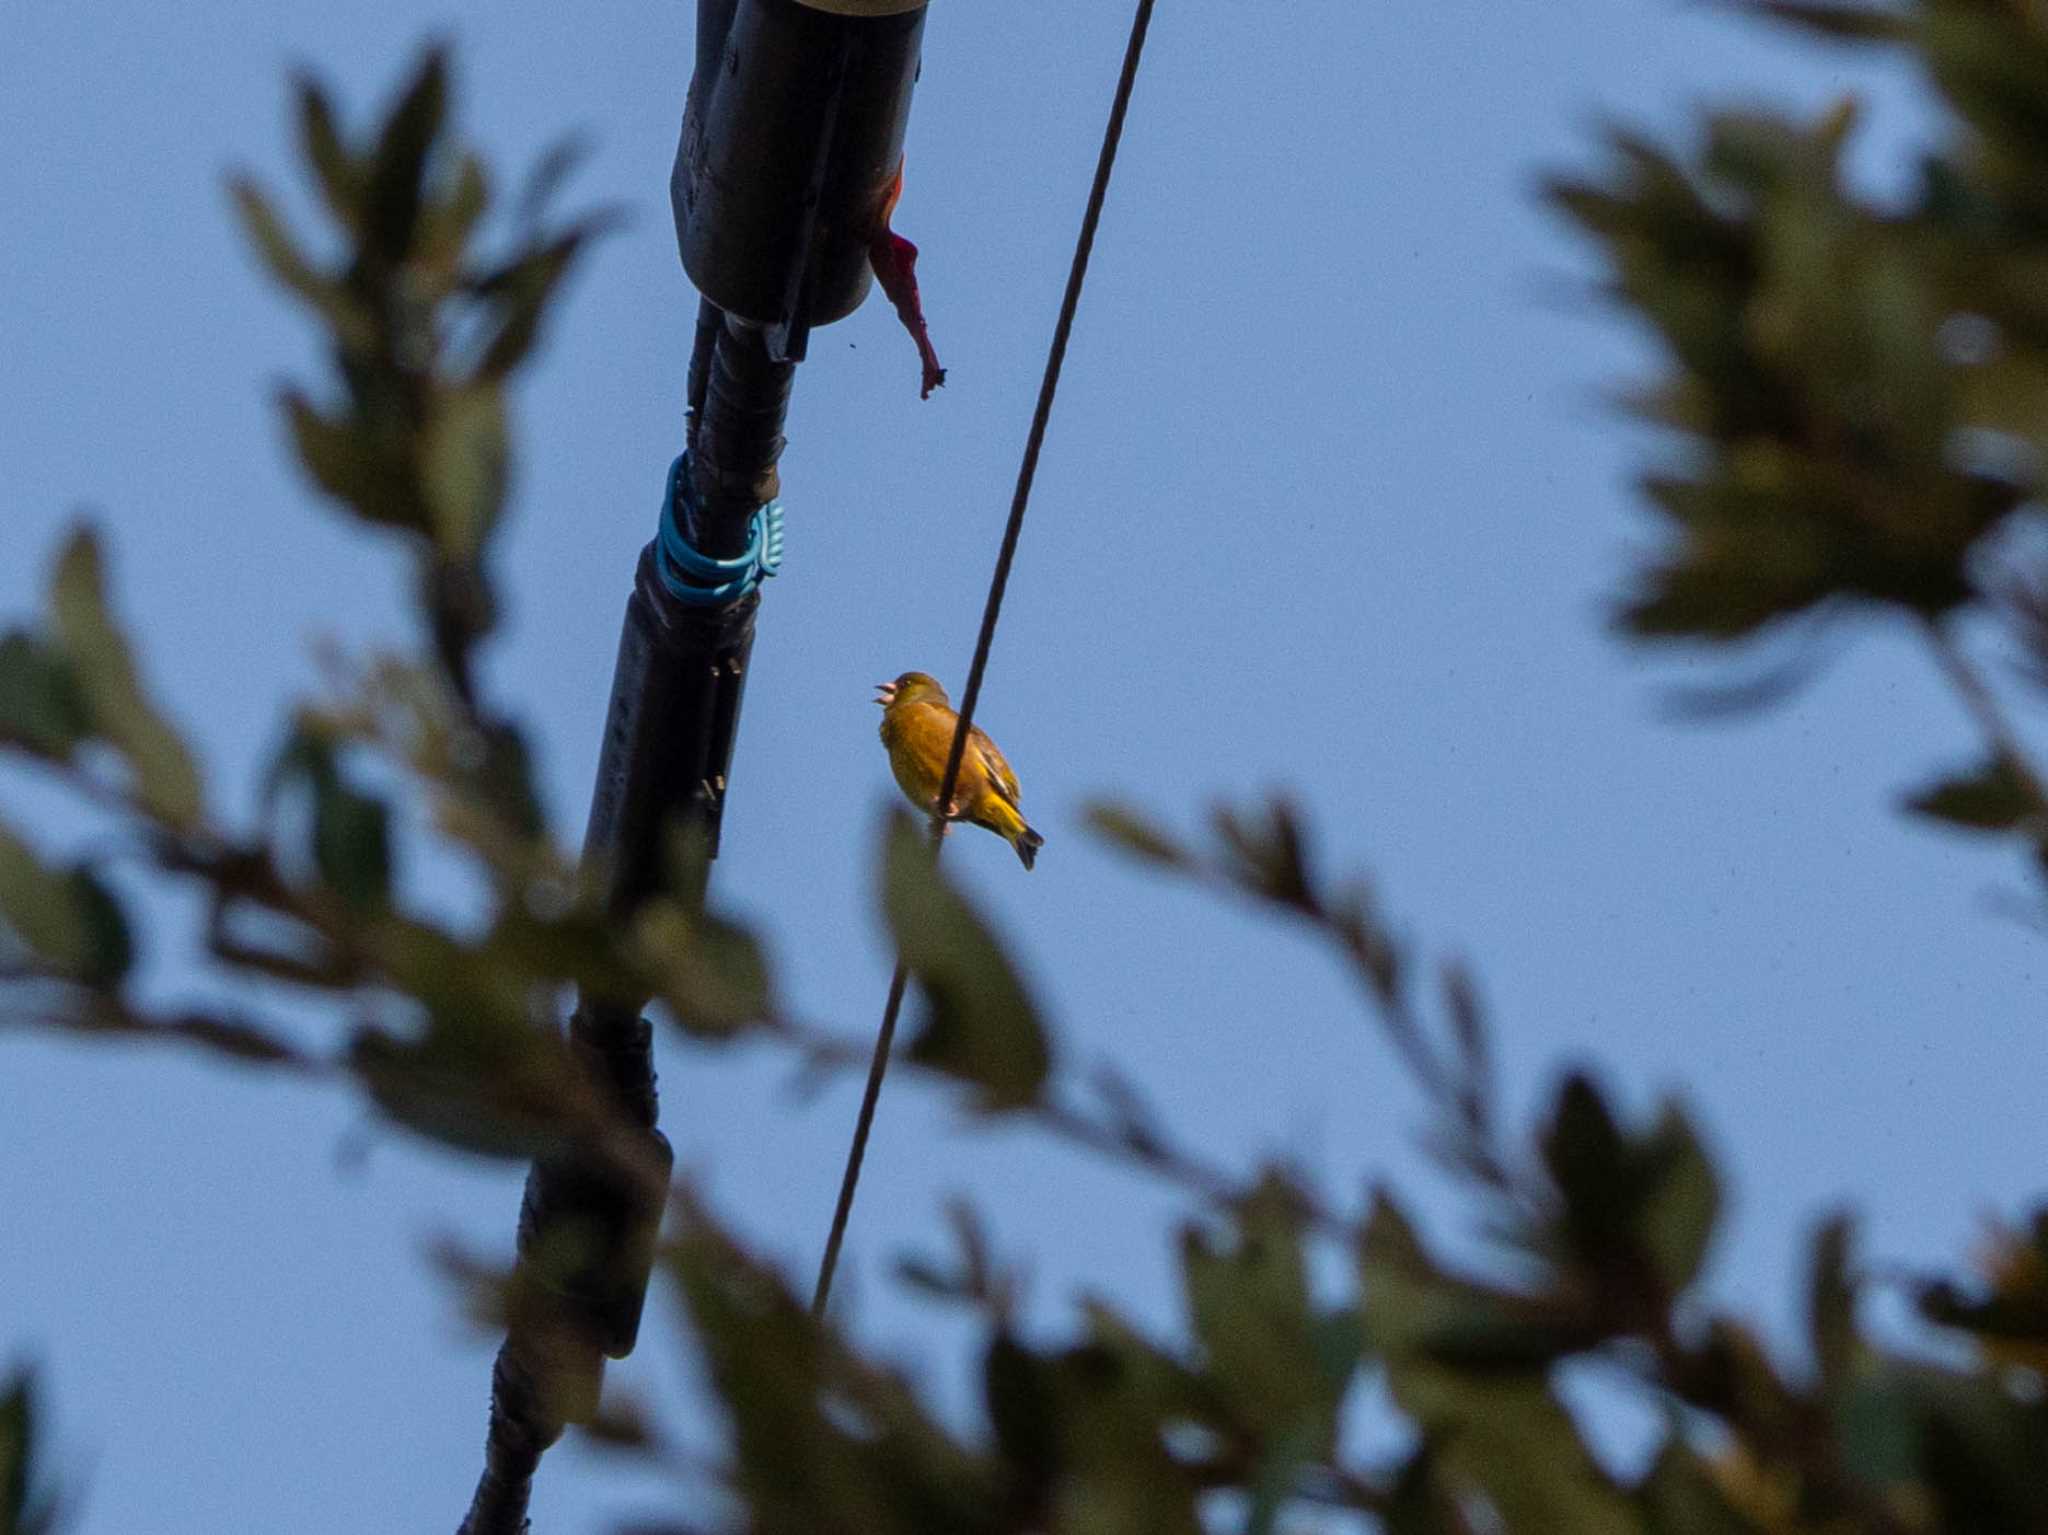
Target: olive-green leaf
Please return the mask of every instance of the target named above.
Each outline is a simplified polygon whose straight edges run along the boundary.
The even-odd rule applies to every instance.
[[[90,986],[109,987],[119,983],[133,962],[132,938],[121,908],[102,882],[87,867],[53,868],[42,862],[26,843],[0,824],[0,923],[49,973]]]
[[[61,552],[50,593],[53,622],[69,669],[89,710],[95,730],[115,747],[131,770],[135,795],[147,809],[177,829],[193,829],[203,817],[202,792],[197,767],[180,737],[145,696],[128,645],[108,611],[98,539],[88,528],[74,531]]]
[[[463,153],[450,188],[424,210],[419,244],[421,261],[435,271],[438,281],[447,282],[460,264],[475,229],[490,205],[490,186],[487,172],[481,159],[472,152]]]
[[[1640,1524],[1627,1498],[1593,1459],[1570,1416],[1538,1375],[1475,1376],[1417,1362],[1392,1375],[1395,1398],[1439,1452],[1438,1472],[1452,1487],[1481,1493],[1499,1514],[1499,1528],[1516,1532],[1570,1532],[1574,1535],[1639,1535]]]
[[[1376,1194],[1358,1254],[1364,1303],[1361,1325],[1366,1346],[1396,1371],[1410,1361],[1494,1376],[1541,1371],[1559,1358],[1598,1341],[1591,1326],[1558,1306],[1449,1274],[1435,1264],[1400,1206],[1384,1192]]]
[[[1968,830],[1996,833],[2009,831],[2044,812],[2039,792],[2026,775],[2008,758],[2001,755],[1908,795],[1904,807],[1912,813]]]
[[[584,244],[615,222],[609,215],[592,215],[548,242],[522,252],[510,262],[476,280],[475,291],[495,308],[495,329],[475,370],[480,379],[502,379],[520,366],[532,350],[557,287],[573,267]]]
[[[90,734],[91,724],[86,706],[66,658],[53,647],[24,632],[14,631],[0,637],[0,745],[17,747],[38,756],[64,762]]]
[[[1644,1510],[1646,1535],[1764,1535],[1758,1526],[1734,1509],[1699,1456],[1675,1434],[1666,1443],[1638,1492]]]
[[[1932,1491],[1948,1531],[2033,1533],[2044,1528],[2042,1467],[2048,1464],[2048,1417],[1994,1372],[1958,1370],[1894,1361],[1877,1371],[1873,1392],[1910,1400],[1919,1420],[1919,1484]]]
[[[1574,1072],[1566,1079],[1542,1143],[1543,1158],[1564,1200],[1564,1219],[1574,1250],[1580,1257],[1597,1264],[1615,1255],[1617,1244],[1623,1240],[1636,1195],[1628,1148],[1613,1116],[1597,1087],[1585,1074]]]
[[[662,896],[646,900],[634,918],[635,939],[659,988],[659,996],[684,1032],[701,1039],[725,1039],[771,1018],[774,1004],[770,970],[757,937],[742,926],[703,910],[692,913],[680,903]]]
[[[375,322],[362,297],[333,275],[322,271],[301,250],[268,197],[254,181],[246,177],[230,178],[229,190],[248,241],[272,279],[316,312],[326,323],[343,349],[354,351],[365,349],[374,337]]]
[[[377,1028],[359,1031],[352,1043],[349,1063],[385,1114],[397,1124],[444,1145],[487,1157],[525,1160],[559,1149],[577,1128],[568,1109],[575,1101],[576,1067],[557,1037],[519,1021],[461,1010],[459,1003],[438,1011],[418,1034],[408,1037]]]
[[[301,150],[314,175],[330,214],[346,229],[354,233],[359,228],[364,182],[363,170],[342,139],[330,100],[320,81],[303,72],[296,77]]]
[[[1686,1116],[1676,1103],[1668,1103],[1650,1133],[1633,1150],[1646,1185],[1637,1219],[1639,1235],[1646,1255],[1658,1271],[1668,1295],[1677,1296],[1695,1281],[1711,1244],[1721,1206],[1718,1174]]]
[[[977,1087],[982,1106],[995,1111],[1035,1102],[1052,1068],[1052,1050],[1036,1009],[1013,963],[985,921],[942,873],[917,823],[905,811],[893,810],[889,818],[883,860],[882,906],[899,955],[923,993],[927,1008],[909,1047],[910,1058]]]
[[[569,133],[553,141],[530,169],[521,186],[515,203],[515,217],[524,224],[537,224],[545,215],[550,204],[562,186],[592,154],[595,145],[586,134]]]
[[[1264,806],[1243,811],[1220,805],[1212,813],[1212,822],[1225,855],[1227,874],[1250,893],[1278,904],[1308,913],[1319,910],[1319,902],[1309,868],[1306,840],[1298,810],[1285,796],[1274,796]]]
[[[1825,0],[1747,0],[1748,5],[1760,14],[1837,40],[1855,42],[1899,42],[1910,36],[1912,22],[1899,11]]]
[[[1921,1314],[1938,1325],[1971,1332],[1986,1360],[2010,1363],[2039,1371],[2048,1366],[2048,1204],[2038,1205],[2024,1228],[1993,1227],[1983,1242],[1976,1262],[1982,1278],[1966,1288],[1946,1279],[1922,1286],[1916,1300]]]
[[[1185,847],[1143,812],[1128,804],[1104,800],[1091,803],[1085,811],[1085,822],[1094,833],[1121,850],[1146,861],[1169,867],[1187,867],[1192,861]]]
[[[406,258],[412,245],[425,193],[425,181],[430,155],[442,129],[448,98],[446,58],[438,48],[427,53],[419,69],[382,126],[370,159],[364,203],[364,243],[366,251],[394,267]]]
[[[998,1468],[985,1456],[954,1441],[899,1377],[871,1366],[808,1313],[781,1276],[741,1250],[685,1192],[678,1196],[675,1223],[682,1231],[669,1249],[668,1266],[681,1291],[704,1369],[731,1426],[731,1488],[745,1501],[748,1528],[763,1532],[858,1532],[862,1535],[995,1535],[1020,1526],[1004,1522]]]
[[[346,779],[333,742],[303,719],[272,759],[263,791],[268,805],[287,787],[303,787],[310,802],[310,854],[319,879],[348,905],[363,913],[373,913],[389,907],[393,866],[388,807],[380,800],[354,787]]]
[[[38,1392],[33,1372],[23,1367],[0,1384],[0,1535],[55,1535],[61,1509],[56,1491],[43,1480]]]
[[[1189,1227],[1182,1239],[1183,1280],[1194,1333],[1211,1379],[1246,1421],[1282,1434],[1307,1427],[1306,1454],[1326,1453],[1345,1379],[1328,1379],[1309,1285],[1300,1197],[1271,1174],[1237,1211],[1235,1232],[1223,1242],[1198,1227]]]
[[[478,559],[503,510],[507,487],[509,454],[504,406],[500,388],[486,382],[442,393],[436,400],[426,431],[423,483],[434,541],[445,558],[462,564]]]
[[[1041,1360],[1006,1332],[997,1332],[983,1358],[983,1388],[990,1424],[1011,1466],[1029,1487],[1042,1487],[1048,1484],[1058,1465],[1060,1432],[1057,1395],[1050,1371]]]
[[[1364,1347],[1363,1329],[1355,1312],[1318,1313],[1310,1291],[1301,1196],[1284,1178],[1270,1173],[1236,1211],[1233,1238],[1220,1242],[1195,1226],[1182,1234],[1183,1279],[1206,1384],[1242,1432],[1262,1441],[1250,1483],[1251,1505],[1244,1526],[1247,1535],[1271,1535],[1293,1493],[1300,1469],[1332,1454],[1339,1407]]]
[[[367,911],[379,910],[389,905],[392,874],[392,857],[388,807],[378,799],[337,781],[315,789],[313,812],[313,855],[322,880],[352,907]]]
[[[278,403],[285,416],[299,460],[316,485],[372,523],[424,531],[427,516],[419,504],[419,490],[401,461],[388,454],[383,440],[353,418],[325,415],[295,388],[281,389]]]
[[[1851,1216],[1839,1212],[1823,1222],[1815,1233],[1809,1265],[1807,1305],[1810,1344],[1823,1381],[1830,1389],[1844,1388],[1860,1348],[1855,1313],[1855,1287],[1851,1272],[1855,1226]]]
[[[316,271],[298,247],[272,203],[252,178],[237,176],[229,181],[230,192],[247,238],[276,282],[317,306],[326,305],[330,283]]]

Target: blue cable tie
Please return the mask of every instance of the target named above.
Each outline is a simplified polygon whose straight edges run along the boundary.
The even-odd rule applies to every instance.
[[[762,581],[778,573],[783,557],[783,506],[778,498],[758,508],[751,522],[748,549],[736,558],[718,559],[701,554],[685,538],[677,504],[689,509],[692,493],[687,452],[675,459],[670,468],[657,534],[657,569],[665,588],[677,601],[694,606],[715,606],[731,603],[757,589]]]

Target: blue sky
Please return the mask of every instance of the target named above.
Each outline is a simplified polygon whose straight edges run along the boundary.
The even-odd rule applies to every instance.
[[[2048,1043],[2037,1018],[2038,940],[1984,908],[2016,866],[1888,815],[1896,791],[1973,744],[1921,655],[1891,635],[1868,637],[1793,706],[1745,726],[1679,727],[1658,718],[1651,670],[1601,632],[1602,605],[1647,529],[1627,488],[1646,443],[1597,401],[1647,353],[1614,319],[1555,297],[1585,255],[1531,198],[1536,168],[1582,160],[1603,113],[1675,128],[1693,103],[1734,93],[1815,109],[1846,87],[1873,91],[1872,174],[1922,117],[1908,86],[1692,7],[1600,0],[1554,5],[1162,2],[982,706],[1050,843],[1030,877],[993,838],[955,837],[948,861],[1011,931],[1072,1063],[1115,1058],[1218,1158],[1307,1157],[1345,1198],[1383,1176],[1415,1192],[1434,1231],[1455,1235],[1460,1211],[1411,1150],[1417,1104],[1328,961],[1285,929],[1135,873],[1078,834],[1077,806],[1109,790],[1186,824],[1218,797],[1286,785],[1310,807],[1330,862],[1367,869],[1408,932],[1477,966],[1517,1106],[1541,1102],[1564,1063],[1593,1058],[1632,1105],[1681,1091],[1726,1159],[1733,1217],[1711,1284],[1788,1335],[1803,1223],[1850,1196],[1882,1257],[1945,1260],[2020,1197]],[[517,502],[498,560],[510,618],[488,674],[532,721],[559,824],[581,828],[624,595],[678,437],[693,298],[676,261],[665,190],[690,55],[690,5],[374,4],[156,6],[1,0],[0,612],[28,610],[61,527],[85,505],[110,529],[116,589],[161,695],[201,746],[217,801],[246,814],[283,695],[311,684],[311,643],[409,644],[401,559],[316,506],[284,455],[268,394],[278,376],[318,377],[310,329],[259,277],[229,223],[222,173],[250,166],[310,219],[287,156],[287,67],[315,64],[360,124],[433,32],[457,42],[461,120],[508,184],[565,128],[597,145],[570,198],[624,201],[638,217],[582,270],[521,400]],[[44,1362],[85,1533],[454,1527],[478,1467],[491,1340],[465,1327],[424,1250],[438,1236],[509,1249],[520,1173],[422,1151],[343,1097],[209,1064],[0,1037],[0,1351]],[[765,931],[802,1014],[867,1030],[887,984],[870,871],[888,781],[867,685],[912,666],[961,680],[1128,16],[1123,5],[938,3],[930,20],[898,227],[922,245],[924,295],[950,384],[920,404],[915,355],[882,302],[813,337],[783,461],[790,553],[764,608],[717,885]],[[965,1327],[892,1289],[887,1259],[939,1241],[946,1195],[973,1196],[1006,1248],[1031,1255],[1037,1316],[1056,1324],[1077,1287],[1113,1290],[1156,1326],[1172,1322],[1171,1194],[1020,1135],[965,1133],[946,1099],[901,1082],[887,1096],[851,1238],[845,1293],[858,1329],[957,1400]],[[665,1128],[723,1212],[807,1282],[829,1212],[858,1083],[799,1102],[773,1053],[707,1054],[662,1044]],[[591,1530],[660,1504],[661,1485],[573,1447],[549,1458],[534,1509],[542,1530]],[[691,1420],[701,1404],[666,1312],[613,1379]],[[57,844],[83,828],[52,796],[5,778],[8,811]],[[150,955],[166,996],[199,984],[166,942]],[[424,900],[453,899],[453,880],[415,868]]]

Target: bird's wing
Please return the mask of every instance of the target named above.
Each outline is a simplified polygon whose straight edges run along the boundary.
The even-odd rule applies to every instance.
[[[978,725],[970,731],[970,745],[979,755],[991,787],[1014,809],[1019,803],[1020,787],[1017,777],[993,741]]]

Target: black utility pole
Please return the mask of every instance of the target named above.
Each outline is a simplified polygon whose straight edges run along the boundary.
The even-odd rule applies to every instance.
[[[869,249],[899,170],[927,0],[699,0],[696,51],[671,189],[681,261],[701,297],[689,373],[685,448],[667,472],[656,536],[641,552],[623,626],[584,854],[602,876],[610,913],[621,922],[669,877],[662,851],[672,825],[695,826],[715,858],[763,578],[774,574],[782,543],[778,464],[793,380],[811,329],[851,314],[870,288]],[[460,1535],[516,1535],[524,1529],[531,1479],[545,1448],[595,1407],[605,1361],[632,1351],[649,1278],[673,1153],[658,1127],[650,1026],[636,1003],[581,998],[569,1025],[571,1043],[594,1079],[615,1096],[623,1131],[534,1165],[519,1216],[521,1261],[547,1256],[547,1305],[515,1320],[494,1367],[486,1468]]]

